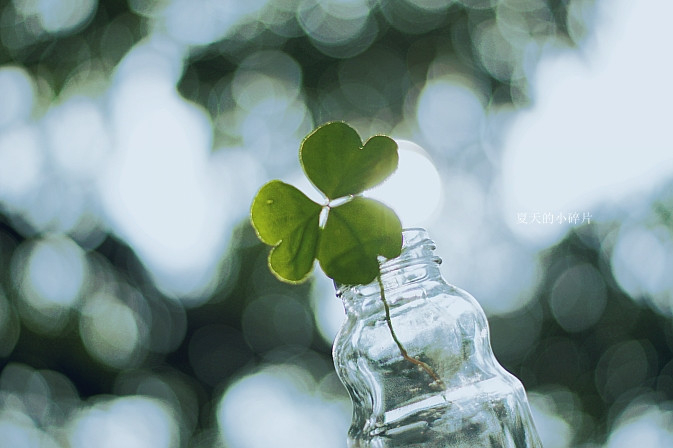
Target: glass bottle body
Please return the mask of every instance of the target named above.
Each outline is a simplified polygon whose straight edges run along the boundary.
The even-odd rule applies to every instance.
[[[347,317],[334,342],[333,353],[337,373],[349,392],[353,405],[353,418],[348,437],[349,447],[393,448],[500,447],[541,447],[531,416],[524,389],[519,380],[502,368],[494,357],[490,346],[488,325],[483,311],[473,297],[466,292],[445,282],[439,271],[439,258],[433,255],[434,245],[422,228],[404,231],[403,253],[397,259],[384,262],[381,267],[381,282],[364,285],[339,287],[337,293],[344,302]]]

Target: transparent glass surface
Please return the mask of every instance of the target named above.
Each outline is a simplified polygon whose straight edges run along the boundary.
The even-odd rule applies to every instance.
[[[337,286],[337,295],[344,303],[347,317],[334,342],[333,353],[337,373],[350,394],[353,405],[353,417],[348,436],[348,447],[471,447],[542,447],[533,424],[525,392],[519,380],[499,365],[491,350],[487,320],[480,306],[470,294],[445,282],[439,271],[440,259],[434,255],[434,244],[423,229],[405,230],[402,255],[381,265],[385,302],[381,298],[379,281],[367,285]]]

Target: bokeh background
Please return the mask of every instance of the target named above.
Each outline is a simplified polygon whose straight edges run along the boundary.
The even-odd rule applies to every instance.
[[[333,370],[330,348],[344,313],[329,281],[317,270],[309,282],[296,287],[278,283],[265,266],[268,249],[259,243],[246,218],[252,198],[263,182],[278,177],[310,192],[296,157],[302,137],[328,120],[347,120],[364,138],[383,132],[400,141],[401,167],[393,179],[371,193],[397,209],[405,226],[425,226],[437,244],[445,279],[473,293],[488,314],[497,359],[524,382],[545,447],[673,447],[673,144],[670,139],[673,67],[670,55],[672,3],[667,0],[123,0],[11,0],[0,5],[0,446],[16,448],[344,447],[351,405]]]

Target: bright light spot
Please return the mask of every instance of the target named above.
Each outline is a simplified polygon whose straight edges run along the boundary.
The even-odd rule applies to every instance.
[[[179,444],[179,437],[176,420],[171,410],[161,401],[150,398],[138,396],[125,397],[102,403],[81,411],[72,422],[69,433],[69,440],[71,448],[87,448],[93,446],[100,448],[177,448]]]
[[[217,417],[223,440],[229,448],[266,448],[272,446],[278,448],[340,448],[344,446],[349,420],[349,416],[337,402],[327,401],[316,393],[316,386],[309,372],[297,367],[285,366],[274,368],[269,368],[258,373],[245,377],[232,385],[225,393],[218,406]]]
[[[97,0],[45,0],[31,1],[26,0],[14,2],[20,14],[28,17],[33,16],[37,18],[45,31],[52,33],[67,32],[76,28],[81,25],[90,18],[96,9],[97,4]]]
[[[104,204],[116,230],[134,247],[153,275],[159,287],[169,293],[198,296],[212,285],[217,263],[223,250],[225,231],[228,225],[228,211],[217,205],[223,201],[217,196],[209,165],[212,126],[204,111],[180,98],[172,84],[173,68],[169,63],[151,66],[151,72],[146,70],[147,63],[157,58],[162,61],[166,57],[141,46],[138,54],[132,54],[118,73],[117,88],[112,91],[113,105],[113,120],[117,145],[101,181]]]
[[[619,420],[621,420],[614,430],[613,429],[609,436],[606,448],[631,448],[636,446],[647,447],[662,447],[673,446],[673,433],[670,422],[670,410],[663,410],[653,405],[648,407],[636,404],[627,409]]]
[[[512,45],[517,53],[516,58],[525,53],[524,47],[535,48],[534,39],[538,39],[543,35],[554,35],[555,29],[555,22],[552,11],[545,0],[528,0],[524,1],[512,0],[499,1],[496,7],[496,21],[498,28],[502,34]],[[482,48],[482,56],[487,56],[503,59],[504,54],[494,54],[497,50],[497,41],[494,46]],[[524,61],[524,71],[527,63]],[[484,60],[485,65],[489,62]]]
[[[36,190],[41,180],[44,156],[41,150],[42,145],[39,134],[35,128],[27,126],[13,128],[0,134],[0,201],[12,203],[16,208],[25,206],[23,199]]]
[[[311,124],[309,112],[305,103],[299,100],[291,102],[279,98],[277,104],[284,101],[286,105],[285,110],[274,112],[274,108],[268,107],[269,103],[260,104],[245,114],[239,130],[245,148],[253,152],[262,162],[270,175],[275,173],[279,176],[285,174],[288,169],[296,169],[296,159],[287,157],[287,153],[296,153],[301,143],[303,137],[310,129]]]
[[[89,99],[82,97],[70,99],[63,104],[50,109],[45,118],[45,128],[49,145],[55,160],[68,174],[83,176],[90,178],[97,176],[101,165],[111,148],[111,144],[104,116],[98,105]]]
[[[3,366],[0,376],[0,443],[3,447],[20,448],[62,448],[61,444],[56,442],[55,431],[56,425],[44,423],[48,421],[55,422],[64,417],[62,405],[70,407],[78,403],[78,397],[73,385],[66,377],[56,372],[48,370],[36,370],[24,364],[11,362]]]
[[[289,93],[283,83],[273,78],[263,74],[244,72],[238,72],[232,83],[232,93],[239,107],[247,111],[260,107],[270,113],[278,113],[287,107],[293,100],[292,96],[285,95]]]
[[[212,180],[214,194],[219,200],[220,206],[226,211],[231,222],[239,222],[248,217],[251,202],[257,191],[267,180],[264,176],[264,171],[261,161],[248,151],[237,149],[224,148],[214,152],[209,161],[209,175]]]
[[[314,316],[319,333],[328,344],[332,344],[338,332],[345,320],[345,311],[342,301],[336,297],[333,280],[324,275],[320,272],[315,272],[312,282],[311,289],[311,299]]]
[[[404,228],[426,225],[432,220],[439,208],[442,195],[442,183],[438,171],[427,154],[420,146],[405,140],[398,140],[399,152],[399,165],[397,171],[381,185],[367,192],[366,195],[381,201],[396,211]]]
[[[301,68],[297,62],[287,54],[279,51],[260,51],[247,57],[241,62],[231,83],[232,94],[239,106],[248,111],[260,105],[268,109],[270,113],[277,113],[283,110],[287,105],[298,97],[301,89],[302,77]]]
[[[70,410],[75,408],[79,403],[79,398],[73,384],[62,374],[49,370],[37,370],[25,364],[10,362],[3,367],[0,378],[0,443],[3,447],[20,448],[62,448],[61,443],[56,443],[55,439],[63,440],[56,434],[62,429],[61,422],[65,421]]]
[[[299,23],[309,37],[321,44],[332,46],[341,46],[358,39],[366,27],[370,10],[367,0],[322,0],[318,2],[302,2],[297,11],[297,15]]]
[[[526,305],[533,297],[531,288],[535,281],[537,273],[536,253],[528,248],[514,243],[511,238],[503,237],[500,227],[491,225],[495,220],[492,216],[492,200],[477,176],[463,172],[448,171],[443,174],[444,189],[441,214],[428,228],[432,239],[437,243],[437,253],[443,260],[441,270],[449,282],[469,291],[483,307],[485,312],[490,315],[511,313]]]
[[[458,82],[449,78],[441,78],[427,82],[420,95],[417,106],[417,119],[419,128],[424,136],[433,148],[439,151],[455,152],[480,141],[484,119],[484,111],[483,106],[473,90]]]
[[[0,439],[4,446],[15,448],[60,448],[60,445],[52,437],[35,426],[34,421],[29,417],[17,412],[3,412],[0,416]]]
[[[482,306],[488,315],[507,314],[515,311],[526,305],[533,297],[530,290],[535,283],[536,265],[533,253],[508,241],[482,239],[474,244],[469,252],[454,254],[454,256],[444,258],[442,269],[450,283],[454,283],[470,292]],[[486,272],[488,279],[483,278]]]
[[[242,140],[244,147],[250,151],[273,173],[280,175],[290,166],[296,166],[296,160],[287,157],[287,153],[296,152],[304,135],[308,132],[311,124],[307,107],[300,95],[301,87],[301,70],[297,62],[286,54],[278,51],[262,51],[254,54],[245,59],[237,70],[231,85],[231,92],[237,106],[235,113],[239,123],[237,132]]]
[[[659,312],[668,315],[673,315],[673,303],[671,303],[671,292],[673,292],[673,278],[670,274],[673,270],[673,241],[669,229],[663,226],[659,226],[651,229],[643,227],[624,227],[619,231],[611,257],[611,265],[613,274],[618,284],[634,299],[652,301]]]
[[[602,23],[596,31],[597,48],[588,48],[583,52],[550,50],[540,63],[536,81],[535,107],[521,114],[510,131],[503,160],[503,175],[506,221],[510,223],[517,212],[552,212],[591,211],[592,204],[622,200],[628,193],[647,192],[673,175],[673,155],[671,151],[669,130],[670,124],[668,105],[673,103],[673,90],[665,88],[673,77],[673,64],[668,56],[673,35],[668,19],[673,13],[673,3],[664,0],[643,3],[617,1],[606,4],[603,13],[609,13],[611,21]],[[556,231],[554,237],[559,238],[558,226],[546,226]],[[512,226],[514,231],[520,233],[522,226]]]
[[[545,448],[569,448],[572,441],[573,433],[569,424],[556,412],[554,402],[550,397],[537,393],[529,393],[528,396],[534,422],[542,443]]]
[[[522,77],[523,73],[518,69],[521,65],[521,57],[522,52],[516,47],[512,43],[502,31],[495,20],[486,20],[476,25],[473,32],[474,38],[473,44],[481,62],[491,75],[498,80],[507,82],[516,80]],[[530,34],[524,37],[526,41],[530,39]]]
[[[11,66],[0,67],[0,97],[2,100],[0,103],[0,129],[7,126],[16,124],[29,118],[33,107],[35,95],[35,88],[32,79],[27,71],[21,67]]]
[[[133,361],[141,342],[141,333],[137,315],[127,306],[115,297],[108,294],[100,293],[88,299],[81,311],[82,315],[80,322],[80,335],[85,347],[90,354],[105,364],[118,368],[126,367],[129,363]]]
[[[120,111],[115,109],[133,98],[128,98],[117,100],[117,96],[131,95],[135,93],[126,83],[142,79],[147,80],[155,84],[160,84],[164,87],[173,88],[182,76],[184,67],[185,50],[174,42],[161,35],[151,35],[150,37],[134,46],[123,58],[116,67],[114,77],[117,89],[111,89],[108,95],[113,98],[113,115]],[[126,120],[132,122],[136,113],[142,113],[142,111],[130,110],[131,114]],[[140,98],[147,101],[153,92],[148,92],[147,98]],[[121,120],[123,116],[117,115],[115,120]]]
[[[509,239],[503,236],[500,227],[492,225],[492,199],[477,176],[463,171],[443,171],[442,176],[443,188],[440,215],[426,226],[432,239],[437,243],[437,255],[443,259],[441,269],[446,279],[451,283],[461,287],[472,293],[489,315],[510,313],[526,305],[533,297],[531,289],[537,274],[536,253],[525,246],[515,244]]]
[[[79,246],[67,237],[54,236],[40,241],[33,246],[28,259],[23,284],[24,297],[36,308],[48,308],[53,306],[64,307],[72,307],[78,298],[88,273],[84,253]]]
[[[76,305],[88,276],[88,266],[81,248],[69,238],[61,236],[49,236],[36,242],[30,240],[24,243],[14,252],[11,262],[12,279],[21,300],[16,304],[25,322],[36,331],[43,332],[52,332],[61,329],[66,323],[70,309]]]
[[[440,247],[449,249],[455,253],[462,253],[466,255],[472,252],[476,241],[480,240],[487,231],[487,195],[483,185],[477,176],[461,171],[445,171],[442,177],[443,186],[441,215],[436,222],[437,227],[442,230],[437,234],[433,233],[433,237],[443,240]]]
[[[91,190],[74,179],[66,178],[52,171],[47,171],[46,163],[43,167],[45,168],[44,176],[37,184],[34,191],[31,191],[23,203],[19,205],[21,207],[22,217],[28,224],[24,231],[30,236],[36,231],[69,234],[74,233],[81,222],[92,212],[89,208],[94,197]]]
[[[575,43],[584,41],[588,34],[591,34],[591,26],[595,21],[595,15],[597,3],[593,0],[573,0],[568,4],[567,19],[567,23],[568,33]]]
[[[171,0],[162,12],[164,22],[161,26],[166,28],[170,35],[179,42],[190,45],[204,45],[219,40],[228,34],[235,25],[243,22],[245,18],[258,13],[266,6],[269,0],[230,1],[209,0]],[[157,12],[149,12],[154,16]]]

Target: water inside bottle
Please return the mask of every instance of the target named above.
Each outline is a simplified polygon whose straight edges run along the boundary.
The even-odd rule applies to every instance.
[[[351,439],[350,447],[403,448],[521,448],[535,445],[526,439],[527,429],[522,421],[514,416],[522,415],[522,410],[517,408],[520,401],[517,395],[524,393],[521,386],[507,381],[500,377],[493,377],[467,386],[443,392],[386,412],[382,422],[362,442]]]

